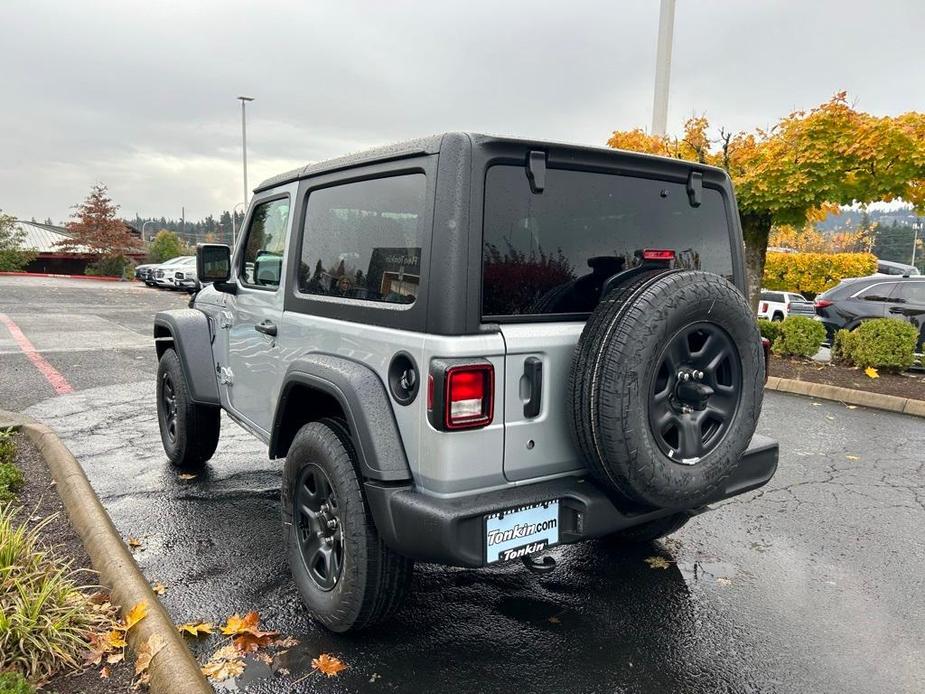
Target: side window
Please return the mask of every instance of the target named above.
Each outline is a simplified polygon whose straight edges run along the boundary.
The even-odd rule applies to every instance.
[[[881,283],[873,285],[859,294],[858,298],[868,301],[880,301],[878,302],[888,301],[895,288],[895,283]]]
[[[421,256],[426,188],[426,175],[417,173],[355,182],[312,191],[307,202],[297,285],[302,293],[409,305],[415,301],[421,278]]]
[[[904,301],[910,304],[925,305],[925,282],[920,281],[908,282],[904,282],[899,284],[897,292],[894,293],[894,297]]]
[[[253,212],[247,233],[240,274],[241,282],[247,286],[276,289],[280,282],[290,206],[288,198],[268,201],[257,205]]]

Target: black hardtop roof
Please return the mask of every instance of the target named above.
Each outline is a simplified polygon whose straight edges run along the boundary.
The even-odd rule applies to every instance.
[[[258,192],[311,176],[381,162],[405,158],[418,155],[438,153],[446,138],[468,138],[475,147],[499,143],[529,145],[544,149],[555,148],[575,151],[660,161],[681,168],[694,168],[701,171],[714,171],[725,177],[725,172],[721,169],[700,163],[600,146],[579,145],[560,142],[462,132],[447,132],[374,148],[331,159],[313,163],[276,175],[261,182],[253,191]]]

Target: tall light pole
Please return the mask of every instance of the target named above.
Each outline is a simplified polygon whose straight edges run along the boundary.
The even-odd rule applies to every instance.
[[[651,131],[653,135],[662,136],[666,134],[671,59],[675,5],[675,0],[661,0],[660,6],[654,96],[653,104],[652,127]]]
[[[148,224],[155,223],[154,220],[148,220],[143,223],[141,231],[141,239],[143,243],[145,240],[145,228]]]
[[[241,102],[242,134],[242,148],[243,170],[243,179],[244,201],[246,205],[248,198],[247,169],[247,152],[246,129],[246,103],[254,100],[254,97],[240,96],[238,98]]]
[[[914,222],[912,226],[914,230],[914,235],[912,252],[911,265],[915,266],[916,253],[916,249],[918,238],[919,230],[925,228],[925,223],[919,222]]]

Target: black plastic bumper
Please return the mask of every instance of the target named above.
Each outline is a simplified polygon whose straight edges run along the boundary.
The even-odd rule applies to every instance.
[[[560,503],[559,534],[561,543],[570,543],[601,536],[677,512],[664,509],[634,511],[618,507],[596,482],[586,477],[567,477],[548,481],[453,499],[440,499],[417,492],[410,486],[392,486],[372,481],[365,482],[367,497],[378,531],[388,545],[398,553],[421,561],[467,567],[485,566],[484,516],[505,509],[558,499]],[[727,482],[725,490],[713,502],[758,488],[768,482],[776,471],[778,460],[778,443],[768,438],[755,435],[737,470]],[[708,509],[702,507],[688,511],[693,515]]]

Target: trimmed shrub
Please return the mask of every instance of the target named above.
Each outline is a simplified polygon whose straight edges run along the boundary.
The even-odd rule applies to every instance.
[[[766,319],[758,319],[757,323],[759,330],[761,336],[769,340],[773,344],[779,335],[780,333],[780,323],[771,321]]]
[[[857,338],[856,334],[846,329],[842,329],[837,331],[832,344],[831,355],[833,363],[848,364],[852,364],[850,356]]]
[[[869,253],[781,253],[769,252],[767,255],[762,286],[770,290],[791,291],[795,290],[806,295],[815,295],[835,286],[844,278],[867,276],[877,271],[877,258]]]
[[[123,277],[126,267],[131,268],[132,264],[131,260],[124,256],[120,255],[114,257],[102,258],[95,263],[87,265],[85,269],[85,274],[89,276]]]
[[[821,323],[804,316],[790,316],[779,324],[780,333],[773,344],[773,350],[775,354],[785,356],[790,355],[810,358],[817,353],[826,335],[825,329]]]
[[[848,338],[842,340],[841,354],[847,361],[861,368],[872,367],[887,371],[901,371],[909,368],[915,361],[915,350],[919,336],[919,331],[909,323],[897,319],[883,318],[863,322]]]

